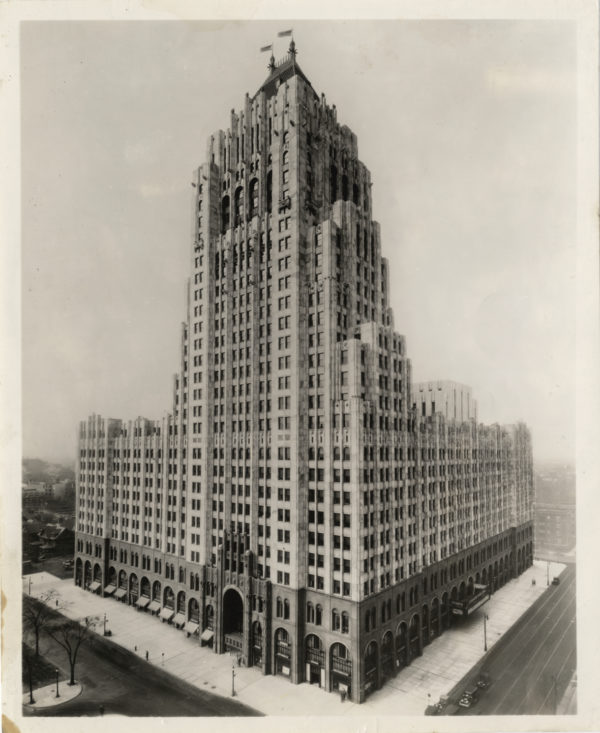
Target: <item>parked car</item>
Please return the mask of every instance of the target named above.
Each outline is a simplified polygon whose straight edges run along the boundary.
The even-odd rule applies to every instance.
[[[559,585],[560,581],[559,577],[555,576],[552,581],[552,585]]]
[[[477,685],[480,689],[484,689],[488,687],[491,682],[491,680],[489,674],[482,672],[479,677],[478,682],[477,680]]]
[[[479,688],[476,686],[471,688],[464,691],[459,701],[459,706],[469,708],[477,702],[479,692]]]

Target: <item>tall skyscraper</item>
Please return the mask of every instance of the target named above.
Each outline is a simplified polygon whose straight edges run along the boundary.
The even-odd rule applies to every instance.
[[[406,665],[459,616],[474,612],[496,588],[532,563],[532,454],[528,428],[477,425],[469,389],[455,384],[470,403],[459,410],[414,396],[404,337],[396,333],[389,303],[389,266],[381,251],[379,226],[372,218],[370,172],[359,159],[356,136],[337,120],[337,110],[318,95],[299,67],[293,40],[285,60],[270,63],[268,77],[239,113],[231,112],[229,129],[211,135],[196,181],[196,233],[191,252],[187,315],[181,331],[181,368],[174,381],[172,412],[160,421],[90,418],[80,426],[77,477],[77,531],[76,582],[93,591],[114,596],[181,628],[217,653],[235,651],[246,665],[347,693],[358,702]]]

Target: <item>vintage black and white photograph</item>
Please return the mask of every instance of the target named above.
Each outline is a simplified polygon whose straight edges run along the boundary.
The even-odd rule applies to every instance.
[[[433,731],[455,716],[525,716],[549,717],[535,729],[550,730],[556,717],[578,715],[578,662],[576,428],[581,57],[576,17],[417,17],[389,19],[257,20],[29,18],[19,23],[21,446],[21,486],[12,571],[20,570],[20,669],[12,680],[24,730],[32,718],[167,717],[341,716],[353,730],[362,717],[411,716]]]

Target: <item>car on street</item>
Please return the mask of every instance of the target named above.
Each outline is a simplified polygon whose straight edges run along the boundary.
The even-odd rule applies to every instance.
[[[555,576],[552,581],[552,585],[559,585],[560,581],[559,577]]]
[[[478,685],[468,689],[463,692],[459,702],[459,707],[469,708],[473,706],[478,700],[479,690]]]

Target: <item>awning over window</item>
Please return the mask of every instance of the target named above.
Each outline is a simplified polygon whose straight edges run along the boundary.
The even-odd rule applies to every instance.
[[[195,623],[196,622],[188,621],[185,627],[185,631],[191,634],[193,634],[197,632],[199,628],[199,624]]]
[[[116,590],[116,586],[113,584],[109,584],[109,585],[105,587],[104,591],[106,595],[112,595]]]
[[[150,599],[147,597],[141,596],[143,597],[138,598],[136,602],[136,606],[137,606],[141,609],[147,608],[145,607],[149,605]]]
[[[115,597],[119,599],[123,598],[126,594],[127,593],[126,589],[122,588],[118,588],[115,593]]]
[[[181,613],[177,613],[177,614],[174,619],[174,623],[179,627],[183,626],[185,623],[185,614]]]
[[[204,641],[208,641],[212,640],[214,633],[212,630],[207,628],[202,632],[201,636],[201,640]]]
[[[100,582],[96,581],[95,581],[90,584],[89,589],[93,592],[95,592],[100,586]]]
[[[154,612],[158,612],[160,609],[160,602],[155,600],[151,602],[149,606],[149,610],[154,613]]]
[[[166,607],[163,607],[160,613],[160,617],[165,620],[167,621],[171,619],[174,615],[174,610]]]

